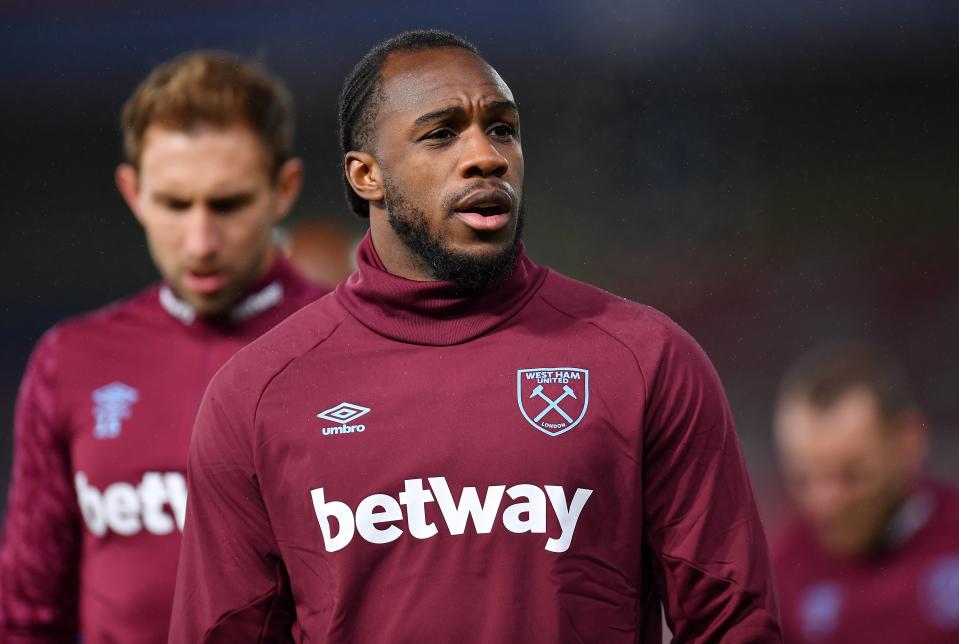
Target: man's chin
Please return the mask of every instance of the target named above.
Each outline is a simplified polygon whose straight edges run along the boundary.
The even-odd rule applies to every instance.
[[[235,303],[236,298],[233,294],[231,289],[224,288],[210,293],[199,293],[186,289],[181,285],[179,289],[175,289],[176,295],[193,309],[197,317],[206,318],[215,318],[226,314]]]
[[[827,550],[838,556],[855,556],[864,553],[874,546],[874,540],[867,538],[863,535],[834,531],[822,531],[820,534],[820,541]]]
[[[194,309],[198,317],[209,318],[219,317],[227,312],[231,307],[232,302],[225,297],[207,296],[191,298],[188,302]]]
[[[448,244],[446,247],[447,251],[464,258],[470,258],[477,262],[492,262],[505,253],[511,252],[514,245],[514,239],[512,235],[504,238],[475,239],[460,243]]]

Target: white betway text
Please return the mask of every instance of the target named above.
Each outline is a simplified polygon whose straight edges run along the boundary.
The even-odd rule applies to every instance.
[[[513,501],[502,510],[501,522],[509,532],[547,534],[547,498],[559,526],[559,534],[546,539],[545,550],[557,553],[565,552],[570,546],[579,517],[592,493],[590,489],[578,488],[568,502],[564,487],[549,485],[543,487],[527,484],[489,486],[482,501],[476,487],[464,487],[458,501],[454,500],[445,477],[432,477],[427,479],[429,487],[425,487],[422,478],[404,480],[404,491],[399,493],[398,499],[388,494],[373,494],[361,500],[354,511],[345,503],[326,499],[324,487],[310,490],[313,505],[327,551],[334,552],[345,548],[357,534],[370,543],[385,544],[400,538],[404,531],[394,523],[404,520],[405,507],[406,527],[410,535],[418,539],[427,539],[438,535],[437,523],[427,520],[427,505],[435,503],[450,535],[463,535],[471,522],[477,534],[487,534],[491,532],[499,514],[504,495]],[[329,518],[336,518],[337,528],[335,534]]]
[[[187,495],[185,477],[180,472],[146,472],[139,484],[135,486],[126,482],[114,482],[101,491],[88,482],[87,476],[82,472],[76,472],[75,482],[80,508],[88,529],[97,536],[104,536],[108,529],[120,535],[129,536],[144,530],[152,534],[163,535],[171,533],[175,528],[182,532],[184,520]],[[170,512],[165,509],[168,504]]]

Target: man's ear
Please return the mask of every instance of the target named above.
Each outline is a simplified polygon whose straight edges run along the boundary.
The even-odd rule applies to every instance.
[[[298,158],[291,158],[282,164],[277,172],[274,187],[277,197],[277,208],[274,214],[274,221],[278,221],[287,215],[292,208],[300,192],[303,183],[304,173],[304,168],[302,160]]]
[[[139,206],[140,195],[137,170],[131,164],[123,163],[116,168],[115,175],[115,183],[121,195],[136,218],[142,223],[140,207]]]
[[[355,192],[363,199],[372,203],[384,201],[384,194],[381,169],[375,157],[367,153],[356,151],[350,151],[344,157],[344,169],[348,181]]]

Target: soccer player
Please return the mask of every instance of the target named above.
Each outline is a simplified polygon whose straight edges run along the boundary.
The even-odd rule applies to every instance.
[[[150,643],[166,641],[186,499],[185,469],[192,422],[209,379],[237,350],[324,291],[306,282],[273,248],[271,227],[290,210],[301,185],[301,161],[292,156],[293,103],[283,84],[264,69],[226,54],[193,52],[156,68],[127,102],[121,115],[126,160],[115,172],[119,190],[144,229],[150,252],[164,280],[133,297],[58,325],[44,335],[34,350],[22,383],[16,411],[14,464],[0,562],[0,642]]]
[[[660,642],[661,602],[678,641],[772,642],[780,638],[767,549],[730,413],[717,375],[697,344],[664,315],[533,264],[520,243],[524,170],[518,111],[509,87],[468,42],[444,32],[411,32],[383,42],[366,54],[346,80],[339,111],[349,201],[372,227],[358,250],[358,270],[329,297],[306,308],[244,350],[214,379],[199,412],[188,465],[190,497],[171,630],[171,642],[298,641],[351,642]]]
[[[784,378],[775,416],[775,432],[785,477],[801,514],[776,543],[774,560],[782,601],[784,635],[787,642],[913,642],[934,643],[959,642],[959,491],[931,481],[922,474],[927,442],[924,424],[900,367],[886,354],[865,345],[838,345],[820,349],[800,359]]]

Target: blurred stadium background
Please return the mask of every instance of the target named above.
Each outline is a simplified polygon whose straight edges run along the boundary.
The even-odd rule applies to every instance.
[[[306,160],[308,182],[290,223],[322,218],[360,234],[364,225],[350,215],[341,195],[334,108],[342,77],[371,43],[405,29],[438,26],[471,38],[512,87],[521,107],[527,172],[528,246],[532,258],[624,296],[659,307],[692,333],[711,355],[726,385],[764,516],[773,527],[784,509],[768,427],[776,380],[793,357],[826,339],[867,337],[883,343],[905,360],[933,431],[933,472],[959,483],[959,340],[959,4],[937,0],[820,2],[740,0],[736,2],[608,1],[446,3],[372,0],[362,3],[280,0],[256,5],[222,1],[145,3],[43,1],[2,3],[0,25],[3,229],[4,331],[0,337],[0,413],[7,429],[0,440],[0,517],[6,500],[15,392],[31,347],[44,330],[62,318],[128,295],[155,278],[140,230],[112,186],[120,149],[119,106],[152,66],[190,48],[220,48],[260,57],[290,85],[297,100],[297,150]]]

